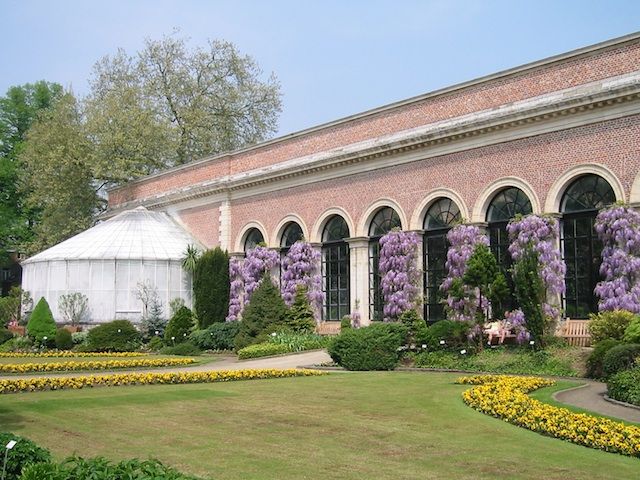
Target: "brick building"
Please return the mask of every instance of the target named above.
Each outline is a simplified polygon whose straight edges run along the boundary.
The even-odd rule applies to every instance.
[[[139,206],[165,211],[207,247],[220,246],[239,256],[254,243],[264,241],[272,248],[285,248],[301,236],[323,248],[324,320],[336,320],[359,307],[364,322],[377,318],[381,310],[377,284],[377,239],[394,226],[423,233],[425,316],[432,321],[443,315],[436,290],[444,272],[445,234],[452,222],[461,218],[486,227],[492,248],[503,264],[507,264],[505,225],[517,213],[551,213],[561,217],[561,246],[567,266],[565,310],[567,317],[583,318],[597,306],[592,291],[598,278],[599,245],[591,227],[598,208],[616,201],[640,203],[640,34],[632,34],[371,110],[236,151],[204,159],[146,177],[109,191],[109,216]]]

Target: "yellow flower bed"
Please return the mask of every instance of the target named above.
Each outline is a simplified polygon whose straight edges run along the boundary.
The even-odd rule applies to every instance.
[[[37,358],[60,357],[76,357],[80,358],[87,357],[139,357],[148,355],[147,353],[139,352],[83,352],[61,351],[51,350],[53,351],[39,352],[30,352],[24,353],[18,352],[0,353],[0,358]]]
[[[158,359],[146,358],[140,359],[113,360],[97,361],[73,361],[42,363],[0,364],[0,373],[19,373],[42,372],[53,372],[87,370],[104,370],[128,368],[148,368],[189,365],[196,361],[192,358],[160,358]]]
[[[581,445],[606,451],[633,456],[640,456],[640,427],[632,426],[605,418],[573,412],[567,409],[545,404],[528,396],[527,393],[542,387],[553,385],[554,381],[540,378],[528,377],[482,375],[478,376],[458,378],[457,383],[476,385],[463,393],[463,399],[466,404],[479,411],[533,431]]]
[[[49,377],[43,377],[27,379],[10,379],[0,380],[0,394],[39,391],[45,390],[78,389],[99,386],[115,386],[138,385],[206,383],[246,380],[325,375],[326,372],[304,369],[245,369],[247,370],[168,373],[128,373],[105,375],[95,375],[53,378]]]

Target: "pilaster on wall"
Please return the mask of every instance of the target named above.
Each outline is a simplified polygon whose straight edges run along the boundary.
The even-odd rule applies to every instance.
[[[231,213],[230,200],[228,199],[222,201],[219,207],[219,240],[221,249],[223,250],[232,251],[231,228]]]
[[[366,237],[356,237],[345,240],[349,245],[350,273],[350,290],[351,312],[359,311],[361,319],[361,325],[370,325],[369,308],[369,273],[368,269],[369,259],[369,239]]]

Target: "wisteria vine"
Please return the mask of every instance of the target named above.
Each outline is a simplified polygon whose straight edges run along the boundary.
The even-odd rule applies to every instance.
[[[244,280],[242,274],[242,261],[235,257],[231,257],[229,263],[230,290],[229,309],[226,321],[238,321],[242,310],[243,302],[242,297],[244,289]]]
[[[320,259],[321,255],[319,251],[307,242],[299,241],[292,245],[282,261],[281,291],[284,301],[289,307],[293,304],[296,291],[298,285],[304,285],[307,290],[307,297],[316,315],[316,319],[320,319],[320,314],[324,297],[322,290],[322,280],[320,270]]]
[[[640,313],[640,214],[630,207],[623,205],[616,205],[601,211],[597,216],[595,223],[595,230],[603,244],[602,261],[600,272],[605,280],[598,283],[594,292],[600,297],[599,306],[599,311],[608,311],[618,309],[627,310],[634,313]]]
[[[384,300],[383,312],[385,321],[396,321],[403,312],[416,307],[419,299],[419,290],[420,272],[417,266],[418,262],[418,248],[421,238],[414,232],[406,232],[393,230],[380,239],[380,247],[379,270],[381,277],[381,289]]]

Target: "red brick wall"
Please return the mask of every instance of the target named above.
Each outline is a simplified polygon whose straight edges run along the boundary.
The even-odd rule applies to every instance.
[[[291,212],[299,215],[310,230],[323,212],[330,207],[341,207],[347,211],[357,226],[368,207],[380,198],[389,197],[401,206],[408,221],[423,199],[436,188],[449,188],[460,194],[470,213],[483,190],[492,182],[506,176],[516,176],[528,182],[537,194],[542,210],[548,192],[555,180],[572,166],[588,163],[599,163],[608,166],[621,182],[628,198],[632,183],[640,170],[640,115],[499,144],[374,171],[297,187],[233,201],[231,209],[232,225],[232,245],[234,245],[241,228],[250,221],[258,221],[264,224],[273,243],[277,241],[275,229],[282,218]]]
[[[208,248],[212,248],[220,245],[219,238],[220,219],[219,218],[219,209],[220,203],[207,205],[179,211],[178,214],[180,220],[194,236]]]
[[[640,60],[640,41],[577,57],[553,64],[475,85],[358,119],[345,122],[316,131],[283,140],[246,152],[227,156],[125,186],[110,193],[110,207],[115,207],[119,204],[224,175],[249,170],[387,134],[502,105],[558,90],[637,70]]]

